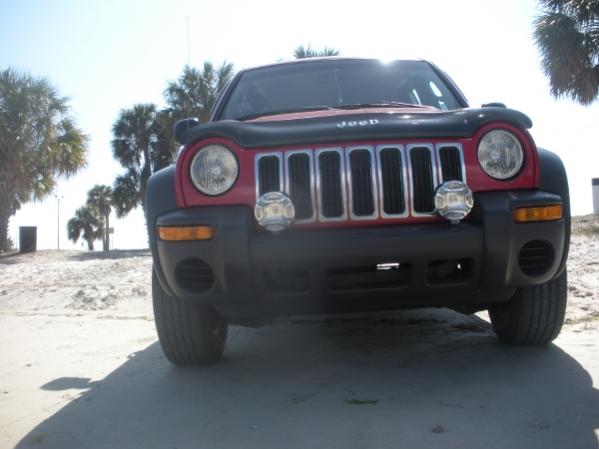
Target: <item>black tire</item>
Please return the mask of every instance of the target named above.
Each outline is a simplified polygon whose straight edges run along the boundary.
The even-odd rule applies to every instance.
[[[167,359],[175,365],[202,365],[214,363],[220,359],[224,350],[227,336],[227,325],[211,306],[191,303],[175,297],[169,296],[162,287],[153,269],[152,276],[152,292],[155,323],[161,347]]]
[[[557,277],[543,284],[520,288],[509,301],[492,306],[489,310],[492,326],[499,339],[507,344],[518,345],[538,345],[547,344],[554,340],[559,334],[564,321],[567,301],[567,274],[565,268],[563,273]]]

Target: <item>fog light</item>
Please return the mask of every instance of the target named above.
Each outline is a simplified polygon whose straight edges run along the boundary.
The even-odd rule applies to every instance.
[[[437,188],[434,198],[434,203],[438,213],[453,224],[457,224],[461,220],[469,214],[473,206],[473,197],[471,189],[464,183],[460,181],[446,181]]]
[[[268,192],[259,197],[255,206],[255,217],[259,224],[270,232],[277,233],[289,226],[293,223],[295,216],[295,211],[294,206],[290,198],[282,192]]]

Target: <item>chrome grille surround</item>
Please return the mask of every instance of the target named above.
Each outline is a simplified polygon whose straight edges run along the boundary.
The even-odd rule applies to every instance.
[[[274,157],[278,159],[279,190],[283,191],[284,186],[284,182],[282,166],[282,152],[265,152],[256,154],[254,161],[255,184],[256,200],[263,194],[268,192],[261,192],[260,189],[260,159],[267,157]]]
[[[348,191],[349,193],[349,206],[350,216],[352,220],[369,220],[378,218],[379,211],[378,200],[379,196],[377,190],[377,180],[376,165],[374,155],[374,148],[370,145],[364,145],[362,146],[355,146],[347,147],[345,152],[347,163],[347,176],[348,180],[347,184],[349,187]],[[373,213],[369,215],[356,215],[354,212],[354,195],[352,183],[352,173],[351,160],[350,156],[352,152],[361,150],[369,152],[370,158],[370,167],[371,185],[373,197]]]
[[[446,148],[457,148],[460,160],[461,166],[461,181],[467,184],[467,176],[465,167],[463,151],[463,147],[461,143],[457,142],[445,142],[443,143],[437,143],[435,146],[435,151],[437,159],[437,168],[439,176],[438,183],[441,184],[444,182],[443,173],[441,162],[441,158],[440,153],[441,149]]]
[[[377,177],[379,186],[380,214],[381,218],[404,218],[409,216],[410,203],[408,185],[408,168],[406,163],[405,150],[403,145],[399,144],[391,144],[389,145],[379,145],[376,147],[377,161]],[[400,214],[387,214],[384,209],[384,193],[383,178],[381,158],[381,152],[387,149],[393,149],[399,152],[401,164],[402,188],[404,207],[404,211]]]
[[[321,222],[332,222],[347,221],[347,203],[346,192],[347,190],[345,160],[343,148],[339,147],[333,147],[331,148],[320,148],[315,151],[316,175],[316,184],[318,207],[318,220]],[[337,217],[326,217],[323,212],[323,195],[322,178],[320,156],[328,153],[335,153],[339,154],[341,194],[342,210],[342,214]]]
[[[296,219],[296,223],[312,223],[316,221],[316,190],[314,166],[314,155],[313,151],[309,149],[303,150],[294,150],[286,152],[284,156],[285,158],[285,192],[291,197],[292,190],[291,185],[290,166],[289,159],[294,155],[303,154],[307,155],[309,162],[310,196],[312,207],[312,213],[310,217],[303,219]],[[256,173],[256,179],[258,179],[258,173]]]
[[[410,181],[410,208],[411,216],[416,217],[427,217],[435,215],[434,207],[428,212],[417,212],[415,209],[415,197],[414,193],[416,189],[415,182],[416,182],[413,164],[411,158],[411,153],[414,149],[425,148],[429,150],[431,161],[431,166],[432,187],[431,202],[432,200],[432,195],[438,185],[437,176],[437,166],[434,148],[433,144],[421,143],[409,144],[406,146],[409,177]]]
[[[289,159],[298,154],[306,154],[309,162],[309,172],[310,200],[312,207],[312,215],[307,218],[295,220],[299,223],[358,221],[381,219],[395,219],[411,217],[436,217],[436,211],[419,212],[415,210],[414,192],[422,185],[422,180],[415,179],[416,174],[412,163],[411,152],[418,148],[426,148],[430,156],[430,167],[431,185],[425,188],[433,193],[444,180],[440,152],[444,147],[452,147],[458,150],[462,181],[466,183],[466,170],[462,143],[449,141],[440,143],[400,143],[352,145],[345,147],[319,147],[285,151],[261,151],[254,156],[254,165],[256,198],[260,197],[260,159],[269,156],[278,158],[279,189],[291,196],[292,191]],[[369,215],[355,215],[354,210],[354,195],[352,181],[351,153],[358,150],[367,151],[370,156],[370,174],[372,185],[374,213]],[[398,151],[401,167],[396,176],[401,175],[401,196],[403,200],[403,212],[399,214],[386,214],[384,204],[385,194],[383,180],[383,165],[381,153],[386,150]],[[334,191],[340,192],[340,199],[336,196],[326,200],[335,202],[340,201],[341,215],[332,217],[325,216],[323,209],[323,177],[321,155],[337,154],[339,158],[339,186],[333,183]]]

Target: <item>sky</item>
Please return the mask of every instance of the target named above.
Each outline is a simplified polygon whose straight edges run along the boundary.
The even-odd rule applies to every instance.
[[[176,79],[186,62],[199,67],[206,59],[218,64],[226,60],[239,69],[290,58],[298,44],[338,48],[343,56],[373,57],[383,59],[422,58],[430,60],[447,72],[464,92],[473,108],[489,102],[499,101],[530,116],[534,124],[531,132],[538,146],[556,152],[564,161],[568,173],[574,215],[592,213],[591,177],[599,177],[599,141],[596,136],[599,119],[599,101],[587,107],[562,99],[556,100],[550,96],[548,82],[540,67],[540,59],[531,37],[533,19],[538,14],[537,3],[531,0],[473,1],[324,1],[303,0],[299,2],[269,1],[201,1],[51,0],[0,0],[0,70],[10,67],[39,76],[47,77],[70,102],[73,114],[82,130],[90,137],[87,168],[68,180],[60,180],[54,195],[43,201],[26,204],[10,221],[9,234],[16,243],[19,226],[38,226],[38,249],[56,249],[60,238],[60,249],[82,249],[82,242],[73,243],[67,240],[66,222],[85,201],[87,191],[96,184],[110,184],[124,169],[111,157],[111,127],[121,110],[137,103],[153,102],[163,106],[162,93],[168,81]],[[123,219],[114,220],[114,247],[120,249],[148,247],[142,211],[136,209]]]

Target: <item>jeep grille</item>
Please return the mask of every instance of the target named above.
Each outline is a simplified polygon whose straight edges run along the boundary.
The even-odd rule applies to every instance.
[[[269,191],[280,190],[288,194],[295,204],[297,222],[321,222],[428,216],[434,215],[433,195],[437,186],[443,181],[452,180],[466,181],[462,146],[458,143],[435,144],[423,143],[403,144],[357,145],[345,147],[328,147],[300,150],[264,152],[258,153],[255,158],[256,192],[257,197]]]

